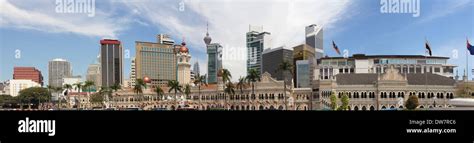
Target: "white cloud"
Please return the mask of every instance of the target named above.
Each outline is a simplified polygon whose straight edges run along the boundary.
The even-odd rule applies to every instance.
[[[454,13],[459,11],[465,8],[472,8],[472,7],[474,4],[474,2],[471,0],[458,0],[454,1],[445,1],[439,2],[428,8],[431,8],[425,11],[427,13],[423,14],[422,12],[422,16],[421,19],[416,23],[423,23],[431,21],[442,17],[447,16]]]
[[[0,0],[0,16],[1,18],[0,27],[11,27],[23,29],[31,29],[45,32],[64,33],[73,33],[88,36],[92,36],[112,38],[116,38],[118,32],[123,30],[124,26],[128,23],[128,19],[124,18],[113,18],[109,15],[97,9],[94,17],[88,17],[85,13],[77,14],[72,14],[56,13],[55,10],[56,5],[53,0],[49,2],[41,1],[43,2],[33,1],[14,1],[18,3],[11,2],[7,0]],[[41,6],[41,10],[37,8]]]
[[[240,1],[222,0],[184,0],[184,11],[179,11],[180,6],[179,1],[121,1],[135,13],[139,13],[143,20],[147,20],[156,25],[163,32],[167,32],[175,37],[185,36],[187,42],[191,44],[191,48],[195,48],[203,53],[205,50],[202,38],[205,36],[206,22],[209,21],[209,32],[214,42],[222,43],[225,50],[236,51],[246,50],[245,34],[248,30],[248,25],[260,25],[264,26],[264,30],[271,33],[274,48],[281,45],[292,46],[304,42],[304,27],[311,24],[323,25],[326,29],[332,28],[335,23],[344,18],[347,10],[351,3],[349,0],[328,1],[324,0],[303,0],[299,1],[289,0],[244,0]],[[246,55],[243,55],[241,59],[224,59],[224,67],[229,69],[232,72],[234,81],[240,76],[246,76]],[[234,55],[224,55],[224,57],[234,57]],[[223,52],[231,54],[231,52]],[[200,64],[201,67],[205,64]]]

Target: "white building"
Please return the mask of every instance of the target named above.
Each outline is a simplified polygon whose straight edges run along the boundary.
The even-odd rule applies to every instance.
[[[9,95],[13,96],[14,97],[18,96],[20,91],[27,88],[34,87],[41,87],[41,85],[36,82],[35,82],[31,80],[17,79],[19,80],[10,80],[9,83]]]
[[[407,73],[431,73],[451,78],[454,78],[453,71],[456,66],[447,63],[448,57],[444,57],[415,55],[373,55],[355,54],[351,57],[346,58],[342,57],[324,57],[318,60],[318,66],[315,71],[315,75],[316,79],[325,80],[333,78],[339,74],[362,73],[385,73],[386,69],[393,65],[396,70],[403,74]]]
[[[136,60],[134,56],[131,61],[131,69],[129,82],[130,82],[129,86],[131,87],[135,86],[137,76],[136,78],[136,66],[135,62]]]

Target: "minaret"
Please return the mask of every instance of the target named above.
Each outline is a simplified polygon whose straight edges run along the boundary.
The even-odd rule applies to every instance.
[[[181,85],[185,85],[190,83],[190,69],[191,65],[190,63],[191,55],[189,54],[189,50],[186,46],[186,42],[185,44],[184,39],[183,37],[183,41],[179,49],[177,54],[178,64],[178,80]]]

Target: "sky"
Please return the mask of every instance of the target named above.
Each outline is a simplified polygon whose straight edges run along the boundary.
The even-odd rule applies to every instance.
[[[58,9],[60,0],[0,0],[0,81],[12,79],[13,66],[32,66],[41,70],[46,84],[48,77],[48,61],[57,58],[65,59],[72,64],[74,75],[85,77],[88,65],[96,62],[96,58],[99,53],[99,40],[105,38],[119,39],[123,43],[124,53],[130,53],[124,57],[124,78],[128,79],[130,71],[130,59],[135,56],[135,41],[156,42],[156,35],[161,33],[168,34],[177,42],[185,41],[192,56],[191,65],[199,61],[201,75],[207,72],[207,62],[205,45],[203,41],[207,24],[213,43],[220,43],[224,48],[223,66],[231,71],[234,81],[246,74],[246,50],[245,35],[250,25],[263,26],[263,30],[271,33],[273,47],[284,46],[288,48],[304,43],[304,28],[308,25],[315,24],[324,26],[324,51],[327,56],[339,56],[333,49],[331,43],[333,39],[341,50],[347,50],[350,55],[359,53],[374,54],[425,55],[424,44],[426,40],[430,43],[434,56],[445,56],[450,58],[449,63],[458,66],[459,74],[463,75],[466,64],[466,38],[474,42],[474,0],[420,0],[419,16],[415,17],[412,13],[383,13],[381,9],[383,0],[96,0],[92,6],[95,11],[68,13]],[[469,56],[470,68],[474,67],[474,56]]]

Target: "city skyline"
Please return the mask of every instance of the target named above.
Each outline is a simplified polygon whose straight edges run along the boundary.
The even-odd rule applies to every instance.
[[[238,70],[246,67],[246,57],[245,34],[249,25],[262,25],[265,31],[271,32],[273,49],[280,46],[292,47],[305,42],[304,27],[311,24],[324,25],[324,53],[332,57],[338,56],[332,48],[330,41],[334,40],[342,51],[347,49],[350,55],[358,53],[371,54],[387,54],[394,53],[399,54],[424,55],[424,46],[425,38],[430,42],[434,56],[445,56],[451,58],[449,62],[458,66],[458,73],[462,76],[465,65],[465,46],[466,36],[472,42],[474,38],[473,20],[474,14],[468,12],[470,7],[474,5],[472,1],[464,0],[454,2],[432,1],[421,3],[421,16],[413,17],[409,14],[385,14],[380,12],[380,5],[379,1],[370,2],[366,1],[353,2],[349,1],[327,2],[329,1],[279,2],[262,1],[261,3],[207,1],[185,2],[183,11],[180,10],[179,1],[162,1],[153,6],[144,2],[108,2],[98,1],[95,16],[91,18],[84,14],[74,14],[54,13],[54,3],[32,1],[25,3],[1,0],[0,2],[4,8],[0,12],[3,22],[0,23],[1,65],[0,81],[12,79],[13,66],[26,66],[35,67],[43,72],[43,77],[48,77],[47,70],[48,61],[57,58],[67,59],[73,65],[74,75],[85,77],[88,65],[93,63],[100,52],[98,41],[103,38],[114,38],[123,42],[124,53],[131,56],[124,55],[124,79],[130,74],[130,61],[135,53],[134,41],[154,41],[153,37],[160,33],[170,34],[175,41],[180,41],[182,36],[186,37],[187,45],[193,57],[190,64],[200,60],[201,74],[207,73],[207,56],[204,42],[202,40],[206,33],[206,23],[209,22],[209,32],[214,41],[218,41],[223,46],[224,52],[223,68],[228,68],[233,74],[233,80],[246,74],[245,70]],[[44,19],[44,22],[15,18],[20,12],[38,19]],[[235,12],[236,9],[243,11],[251,9],[259,6],[263,10],[252,10],[244,12]],[[453,57],[453,49],[458,49],[458,58]],[[247,17],[241,22],[235,23],[238,17]],[[221,6],[232,6],[231,10],[222,9]],[[268,16],[274,14],[281,14],[283,18]],[[159,9],[156,13],[145,9]],[[282,9],[282,13],[275,13],[275,9]],[[229,55],[232,51],[243,55]],[[15,58],[18,49],[20,53],[20,58]],[[68,26],[55,26],[58,22]],[[449,25],[450,29],[442,29]],[[274,6],[268,10],[268,5]],[[465,17],[472,17],[467,21]],[[273,13],[264,12],[267,10]],[[114,9],[109,7],[118,7]]]

